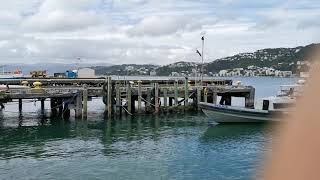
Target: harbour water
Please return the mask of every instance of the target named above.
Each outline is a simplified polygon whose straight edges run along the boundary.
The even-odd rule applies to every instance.
[[[158,116],[147,115],[133,117],[127,116],[109,121],[105,120],[103,115],[104,107],[100,99],[96,99],[89,103],[89,110],[88,120],[84,121],[71,119],[67,122],[49,117],[43,118],[38,111],[40,104],[24,103],[23,114],[16,113],[18,104],[11,103],[0,115],[0,179],[138,179],[249,179],[254,177],[263,157],[263,153],[269,150],[266,144],[274,138],[270,136],[272,130],[266,124],[246,124],[212,125],[202,113],[186,113],[162,114]],[[263,78],[233,78],[237,80],[241,80],[244,84],[256,86],[256,98],[275,95],[282,84],[292,84],[297,79],[283,78]]]

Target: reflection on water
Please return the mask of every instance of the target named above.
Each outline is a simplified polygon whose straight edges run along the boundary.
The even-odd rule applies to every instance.
[[[17,114],[17,104],[7,105],[4,113],[0,112],[0,179],[124,179],[184,179],[246,179],[251,178],[261,160],[262,153],[267,150],[265,143],[269,141],[270,130],[264,124],[242,124],[212,125],[207,122],[207,118],[201,113],[180,113],[164,114],[157,116],[138,116],[134,117],[126,116],[108,121],[103,118],[104,105],[100,99],[94,99],[89,105],[88,121],[75,120],[65,121],[58,119],[50,118],[50,112],[43,114],[38,110],[41,104],[24,104],[22,114]],[[295,79],[255,78],[242,78],[241,82],[256,86],[258,97],[270,96],[275,94],[280,84],[289,84]]]
[[[247,179],[254,171],[265,141],[266,141],[264,125],[251,124],[247,125],[236,124],[230,125],[211,125],[201,113],[173,114],[164,114],[157,116],[138,116],[134,117],[126,116],[111,120],[104,120],[102,115],[89,117],[88,121],[74,120],[66,122],[59,119],[53,119],[41,117],[36,119],[31,115],[26,114],[15,118],[0,117],[0,172],[7,179],[22,179],[26,177],[31,179],[40,176],[44,179],[59,178],[86,179],[93,176],[102,179],[160,179]]]

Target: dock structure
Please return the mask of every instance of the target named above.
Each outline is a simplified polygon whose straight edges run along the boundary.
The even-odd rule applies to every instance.
[[[105,78],[87,79],[58,79],[54,78],[32,79],[22,79],[0,80],[0,84],[6,84],[9,88],[0,94],[0,101],[1,105],[16,100],[19,102],[19,112],[22,112],[22,107],[23,99],[29,99],[41,101],[41,110],[44,111],[45,107],[45,100],[50,99],[50,106],[51,114],[57,116],[69,117],[71,108],[75,111],[75,118],[86,118],[88,111],[88,101],[93,97],[101,97],[105,106],[107,116],[109,117],[126,114],[132,115],[137,114],[152,113],[157,114],[164,111],[171,111],[197,109],[199,102],[205,102],[224,105],[231,105],[232,97],[241,97],[245,98],[245,106],[248,108],[254,108],[254,103],[255,89],[251,86],[233,85],[231,80],[213,79],[203,80],[202,84],[196,80],[191,78],[145,80],[137,79],[138,80],[113,79],[110,76]],[[24,86],[12,88],[9,85],[20,85],[24,83]],[[218,96],[220,100],[218,103]]]

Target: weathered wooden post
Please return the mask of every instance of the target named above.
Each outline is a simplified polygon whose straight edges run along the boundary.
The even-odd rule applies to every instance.
[[[167,103],[169,102],[167,102],[168,100],[167,96],[168,98],[168,90],[169,89],[165,88],[163,90],[163,95],[164,95],[163,99],[164,103],[164,107],[167,107]]]
[[[175,106],[178,106],[178,80],[176,80],[174,84],[174,96]]]
[[[169,105],[170,107],[173,106],[173,98],[171,97],[169,97]]]
[[[83,119],[87,119],[88,107],[88,92],[87,85],[83,85],[83,94],[82,92],[83,98],[82,98],[83,100]]]
[[[150,112],[151,110],[151,103],[150,105],[151,100],[152,96],[151,98],[152,94],[151,96],[152,91],[151,93],[152,89],[147,89],[147,97],[146,108],[146,112]]]
[[[22,99],[19,99],[19,111],[21,114],[22,110]]]
[[[139,80],[138,83],[138,113],[141,114],[142,112],[142,81]]]
[[[127,85],[127,108],[128,112],[132,114],[133,113],[132,110],[132,95],[131,86],[129,82]]]
[[[216,104],[217,104],[217,90],[215,87],[213,90],[213,96],[212,94],[213,102],[211,103]]]
[[[116,90],[116,110],[118,115],[122,114],[121,113],[122,107],[120,93],[120,84],[118,83],[116,83],[116,88],[115,86]]]
[[[185,88],[184,87],[185,91],[185,104],[184,102],[185,105],[185,109],[187,105],[188,107],[189,93],[189,86],[188,77],[185,78],[185,84],[184,82]]]
[[[245,107],[250,108],[252,108],[253,110],[254,106],[255,93],[255,89],[254,87],[250,87],[250,90],[249,95],[248,93],[245,97]]]
[[[159,99],[159,84],[157,83],[155,83],[155,113],[159,113],[160,112]]]
[[[108,118],[111,118],[112,116],[112,81],[111,77],[108,77],[107,80],[107,104]]]
[[[45,99],[42,99],[40,100],[41,104],[41,112],[44,112],[44,103]]]
[[[208,88],[204,88],[203,92],[204,94],[204,102],[207,103],[208,103]]]
[[[200,110],[199,103],[200,105],[201,99],[202,91],[201,93],[202,87],[198,86],[197,89],[197,102],[198,110]]]
[[[82,115],[82,94],[80,90],[77,94],[76,98],[75,107],[76,105],[75,110],[75,116],[76,118],[80,118]]]

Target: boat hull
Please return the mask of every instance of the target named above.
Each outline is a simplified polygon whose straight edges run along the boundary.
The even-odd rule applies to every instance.
[[[240,108],[229,106],[222,106],[203,103],[204,104],[200,104],[200,107],[209,119],[214,121],[218,123],[260,123],[272,121],[279,121],[278,115],[279,113],[261,110],[248,109],[244,108]]]

